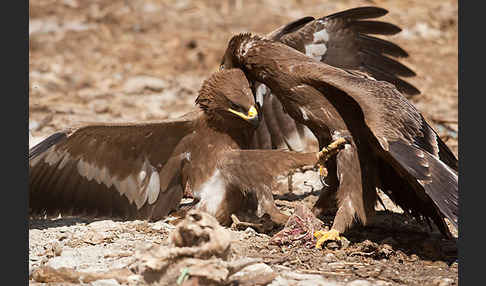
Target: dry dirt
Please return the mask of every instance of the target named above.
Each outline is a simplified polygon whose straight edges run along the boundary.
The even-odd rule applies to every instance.
[[[391,39],[406,49],[412,57],[402,61],[418,73],[416,77],[409,80],[423,92],[412,100],[457,156],[458,58],[457,1],[450,0],[412,1],[329,1],[315,0],[205,1],[173,0],[161,1],[31,0],[29,29],[29,128],[34,136],[43,137],[57,130],[87,122],[119,122],[174,118],[194,109],[194,100],[202,81],[217,69],[228,39],[232,34],[243,31],[267,32],[291,20],[304,16],[321,16],[351,7],[373,5],[383,7],[391,12],[383,18],[402,27],[403,31]],[[357,226],[345,235],[351,242],[347,248],[336,250],[309,249],[302,246],[284,247],[270,246],[268,242],[272,234],[257,233],[250,229],[239,231],[229,230],[234,240],[231,251],[234,259],[249,257],[259,258],[277,274],[271,285],[372,285],[458,285],[457,249],[454,241],[443,240],[434,228],[432,232],[402,214],[386,201],[387,211],[379,211],[375,222],[365,228]],[[67,267],[81,271],[100,272],[124,267],[132,262],[134,251],[154,244],[167,245],[167,235],[174,227],[163,222],[151,223],[140,221],[97,221],[80,218],[62,218],[55,220],[30,220],[29,243],[29,271],[33,272],[38,266]],[[118,285],[114,279],[91,283],[95,285]],[[310,205],[317,195],[310,192],[304,202]],[[290,203],[284,201],[279,205],[291,212]],[[327,226],[333,221],[330,217],[324,219]],[[135,280],[127,283],[141,284]]]

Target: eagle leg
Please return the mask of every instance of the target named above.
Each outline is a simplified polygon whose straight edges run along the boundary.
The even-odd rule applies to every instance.
[[[321,249],[324,244],[329,241],[334,241],[341,242],[344,237],[340,236],[342,227],[342,221],[347,221],[348,216],[341,210],[336,215],[335,222],[336,220],[339,222],[337,224],[335,223],[332,228],[328,231],[321,230],[314,233],[314,237],[318,239],[316,243],[316,248]],[[319,172],[322,177],[326,177],[328,173],[326,168],[324,167],[324,163],[332,156],[337,154],[344,146],[348,142],[344,137],[339,137],[328,145],[328,146],[323,148],[319,153]],[[345,220],[340,218],[345,217]]]
[[[340,137],[335,140],[328,145],[327,147],[323,147],[319,153],[318,154],[318,159],[319,173],[321,177],[327,177],[328,173],[327,169],[324,166],[326,161],[334,155],[335,155],[344,147],[347,142],[345,138]]]
[[[327,147],[323,147],[321,151],[318,154],[319,158],[319,162],[320,164],[324,164],[329,158],[338,153],[339,150],[343,148],[347,142],[346,138],[340,137],[339,137],[328,145]]]

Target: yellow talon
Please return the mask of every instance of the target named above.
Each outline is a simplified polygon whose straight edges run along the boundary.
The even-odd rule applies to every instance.
[[[316,243],[316,248],[318,249],[322,249],[322,245],[327,241],[340,241],[341,239],[339,231],[335,230],[336,229],[332,229],[328,231],[321,230],[314,233],[314,236],[318,239]]]
[[[319,173],[321,177],[327,177],[328,173],[327,168],[323,167],[325,166],[319,165]]]

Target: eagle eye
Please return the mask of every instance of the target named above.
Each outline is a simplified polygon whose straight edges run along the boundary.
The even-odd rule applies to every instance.
[[[230,108],[236,111],[241,111],[239,112],[243,111],[243,108],[240,106],[232,102],[230,102]]]

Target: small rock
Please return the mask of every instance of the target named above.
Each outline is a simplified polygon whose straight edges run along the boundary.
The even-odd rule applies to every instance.
[[[288,281],[284,278],[281,276],[277,276],[271,283],[266,286],[286,286],[290,285]]]
[[[336,282],[330,281],[323,278],[318,278],[320,279],[306,280],[300,281],[295,285],[298,286],[336,286],[343,285]]]
[[[102,220],[100,221],[96,221],[91,223],[86,226],[90,227],[93,230],[100,232],[103,232],[117,230],[119,227],[119,225],[113,221],[111,220]]]
[[[345,285],[347,286],[370,286],[372,285],[369,281],[358,279],[360,280],[355,280],[350,282]]]
[[[394,252],[393,248],[389,245],[388,244],[384,244],[377,250],[373,256],[376,259],[389,258]]]
[[[392,283],[380,280],[376,281],[374,281],[373,284],[373,286],[388,286],[392,285]]]
[[[60,256],[62,253],[62,245],[60,243],[56,242],[52,245],[52,249],[55,256]]]
[[[64,256],[58,256],[46,261],[45,265],[54,268],[52,269],[67,268],[74,268],[77,266],[78,262],[74,260],[72,256],[66,256],[62,255]]]
[[[303,274],[293,273],[296,275],[289,275],[290,272],[285,272],[282,276],[278,276],[273,280],[271,284],[266,284],[269,286],[290,286],[288,285],[297,286],[339,286],[344,285],[338,282],[326,279],[320,275],[315,275]]]
[[[143,281],[143,277],[140,275],[134,274],[132,275],[131,275],[127,277],[127,281],[130,283],[141,283]]]
[[[106,235],[94,230],[88,230],[83,238],[83,241],[90,244],[96,245],[101,243],[104,242],[107,237],[106,236]]]
[[[128,79],[123,88],[126,93],[139,93],[143,91],[145,89],[147,89],[155,91],[160,91],[167,87],[168,86],[167,82],[161,79],[153,77],[147,76],[138,76]]]
[[[63,2],[62,0],[63,4],[69,7],[74,8],[78,8],[79,6],[78,2],[75,0],[63,0]]]
[[[333,250],[340,249],[342,246],[341,242],[335,241],[331,241],[327,242],[327,241],[325,242],[323,247],[327,248],[325,249]]]
[[[433,280],[432,285],[439,286],[449,286],[453,284],[454,282],[454,280],[449,278],[437,278]]]
[[[369,253],[376,251],[379,247],[378,244],[369,240],[364,240],[360,246],[362,252]]]
[[[58,241],[61,241],[66,239],[69,238],[69,235],[66,233],[61,232],[57,237]]]
[[[350,242],[347,238],[343,237],[341,237],[341,247],[342,249],[346,249],[350,244]]]
[[[256,230],[252,229],[254,228],[248,227],[243,231],[243,235],[242,240],[245,240],[251,237],[253,237],[257,235],[257,234]]]
[[[106,105],[100,104],[94,104],[93,107],[93,111],[94,109],[95,113],[101,114],[102,113],[109,113],[110,111],[110,107]]]
[[[39,128],[40,124],[36,121],[32,120],[34,121],[29,121],[29,130],[33,130],[35,131]],[[31,136],[30,132],[29,133]]]
[[[324,259],[323,257],[324,261],[329,262],[327,263],[332,262],[338,261],[337,260],[337,259],[335,255],[331,253],[327,253],[324,257]]]
[[[29,277],[31,277],[33,272],[36,268],[37,267],[34,267],[29,264]]]
[[[409,261],[411,262],[418,261],[419,259],[419,257],[415,254],[411,254],[413,255],[410,255]]]
[[[98,280],[91,282],[91,285],[93,286],[118,286],[120,285],[117,280],[113,279],[100,279],[102,280]]]
[[[239,285],[264,285],[271,282],[277,275],[274,272],[271,267],[263,263],[256,263],[243,268],[243,269],[232,275],[228,279],[229,281],[234,282]]]
[[[42,230],[36,229],[30,229],[29,231],[29,235],[32,236],[41,236],[43,232]]]
[[[175,226],[162,221],[158,221],[154,223],[153,223],[151,227],[153,230],[160,231],[163,229],[167,231],[174,229],[175,229]]]

